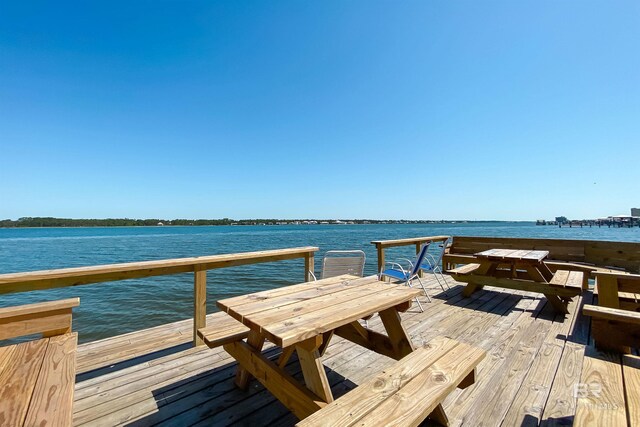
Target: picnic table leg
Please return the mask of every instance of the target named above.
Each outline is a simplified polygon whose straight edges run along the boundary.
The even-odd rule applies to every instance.
[[[321,362],[321,358],[319,348],[322,344],[322,335],[320,335],[304,341],[296,345],[296,349],[302,370],[306,386],[310,390],[323,400],[328,403],[333,401],[333,396],[330,387],[329,382]]]
[[[402,324],[399,312],[394,308],[390,308],[379,312],[379,314],[398,360],[411,353],[414,349],[412,342]]]
[[[480,260],[480,267],[475,271],[474,275],[481,276],[489,276],[494,273],[497,268],[497,264],[487,260]],[[468,282],[464,288],[462,292],[463,297],[469,297],[475,292],[482,289],[484,285],[476,282]]]
[[[236,373],[235,382],[236,386],[242,390],[246,390],[249,382],[251,378],[251,374],[245,369],[239,365],[238,365]],[[247,340],[247,344],[253,348],[260,352],[264,344],[265,338],[262,334],[254,331],[250,331]]]
[[[283,369],[267,358],[260,352],[243,341],[235,341],[223,345],[224,349],[243,366],[268,390],[285,406],[301,419],[305,418],[327,405],[317,395],[301,384]]]
[[[464,287],[464,288],[462,292],[463,297],[468,297],[472,295],[475,292],[482,289],[483,285],[477,283],[471,282]]]
[[[442,404],[438,404],[434,409],[427,417],[431,421],[439,425],[444,426],[449,426],[449,421],[447,416],[442,406]]]
[[[322,343],[318,349],[320,356],[323,356],[334,334],[334,330],[327,332],[323,333],[322,338]]]
[[[547,282],[551,281],[552,277],[553,279],[553,274],[547,265],[543,263],[541,263],[539,267],[539,270]]]
[[[529,265],[525,267],[530,279],[537,282],[546,283],[547,281],[542,272],[534,265]]]
[[[283,348],[282,352],[278,359],[277,364],[280,368],[284,368],[286,365],[292,354],[295,349],[295,346],[291,346]]]
[[[558,295],[543,293],[549,302],[554,308],[558,313],[564,314],[568,314],[568,301],[561,299]],[[546,283],[545,272],[540,270],[539,266],[531,265],[526,268],[529,275],[531,279],[537,282]]]
[[[567,302],[563,301],[558,295],[548,294],[543,294],[558,313],[565,314],[569,314],[567,305],[568,306]]]

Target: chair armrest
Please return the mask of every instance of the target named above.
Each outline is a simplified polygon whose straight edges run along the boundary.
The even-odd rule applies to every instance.
[[[390,262],[385,262],[385,265],[391,265],[393,268],[398,267],[396,268],[404,273],[406,273],[406,271],[401,264],[400,264],[396,262],[392,262],[388,261]]]
[[[584,305],[583,310],[583,314],[596,318],[618,321],[626,323],[640,324],[640,313],[627,310],[591,305]]]
[[[69,299],[4,308],[0,309],[0,340],[8,339],[22,336],[40,333],[47,337],[71,332],[72,308],[79,306],[79,297]]]
[[[400,258],[397,260],[405,262],[409,265],[409,270],[413,269],[414,265],[412,260],[405,258]],[[396,263],[396,264],[400,265],[397,263]]]
[[[429,267],[430,268],[432,269],[436,264],[436,258],[432,254],[426,253],[425,256],[424,261],[426,261]]]

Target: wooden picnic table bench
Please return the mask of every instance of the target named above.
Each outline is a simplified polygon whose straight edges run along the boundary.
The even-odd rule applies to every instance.
[[[71,333],[72,308],[79,305],[79,298],[70,299],[5,308],[0,309],[0,341],[42,332],[43,338],[0,347],[0,426],[70,426],[72,422],[77,340],[77,333]]]
[[[413,300],[421,291],[404,286],[388,284],[378,280],[376,276],[362,278],[344,275],[217,301],[217,306],[237,323],[226,324],[228,332],[216,332],[215,324],[199,331],[205,342],[211,347],[222,344],[225,350],[239,362],[235,385],[245,389],[252,375],[300,419],[305,418],[334,400],[321,359],[333,335],[337,335],[371,350],[398,360],[411,353],[415,349],[401,323],[400,313],[410,308]],[[304,386],[285,371],[284,367],[295,350],[304,378]],[[362,326],[358,320],[378,312],[386,331],[386,335]],[[261,350],[266,339],[283,349],[279,362],[274,363],[262,354]],[[242,340],[246,332],[247,338],[246,342]]]
[[[484,351],[448,338],[439,337],[400,360],[387,369],[298,423],[297,427],[328,426],[417,426],[427,418],[441,425],[448,425],[448,418],[441,404],[455,388],[465,388],[475,383],[475,368],[486,355]]]
[[[583,288],[587,288],[589,279],[597,272],[608,272],[623,271],[633,273],[640,273],[640,243],[634,242],[620,242],[556,239],[511,238],[501,237],[453,236],[443,258],[443,269],[447,271],[462,265],[477,262],[475,253],[494,248],[515,249],[540,250],[550,252],[544,262],[552,272],[559,270],[583,271]]]
[[[468,283],[463,291],[463,295],[467,297],[486,285],[519,290],[542,293],[556,310],[561,313],[568,313],[567,306],[569,301],[582,293],[584,282],[584,273],[580,271],[557,270],[554,274],[544,261],[548,255],[548,251],[507,249],[490,249],[474,254],[476,261],[448,271],[456,280]]]

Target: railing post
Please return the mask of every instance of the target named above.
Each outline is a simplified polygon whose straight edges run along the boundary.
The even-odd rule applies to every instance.
[[[377,255],[378,268],[376,274],[380,273],[384,267],[385,263],[385,259],[384,248],[382,244],[380,243],[376,243]]]
[[[309,282],[313,280],[313,276],[312,273],[314,273],[314,252],[309,252],[304,256],[305,262],[305,272],[304,276],[306,282]]]
[[[418,256],[421,250],[422,243],[421,242],[417,242],[415,245],[416,251],[416,257]],[[418,272],[419,277],[424,277],[424,274],[422,270],[420,269]]]
[[[194,341],[194,346],[199,346],[204,344],[201,338],[198,337],[197,330],[206,326],[206,271],[197,265],[194,270],[194,319],[193,317],[194,325],[193,333]]]

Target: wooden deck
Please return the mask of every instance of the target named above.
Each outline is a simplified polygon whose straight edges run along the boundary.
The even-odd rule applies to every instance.
[[[403,322],[415,344],[426,342],[441,334],[485,349],[489,353],[479,366],[476,385],[464,390],[457,390],[446,400],[444,406],[452,425],[570,425],[576,412],[574,385],[580,383],[586,346],[589,342],[589,319],[582,316],[578,307],[593,300],[589,292],[569,305],[569,315],[557,315],[542,295],[487,287],[467,299],[461,296],[462,285],[449,278],[452,288],[445,297],[436,283],[429,283],[433,303],[424,303],[424,314],[414,307],[402,315]],[[192,347],[193,320],[188,320],[78,346],[78,370],[74,408],[74,424],[97,426],[127,425],[140,426],[154,425],[177,426],[200,425],[294,425],[297,419],[255,380],[246,392],[235,389],[233,382],[236,364],[221,348]],[[335,336],[323,359],[334,395],[338,397],[395,362]],[[620,356],[599,353],[588,347],[590,356],[620,365]],[[301,378],[299,363],[293,357],[287,368],[294,376]],[[380,318],[374,317],[369,323],[373,329],[382,329]],[[266,353],[275,359],[280,350],[266,345]]]

